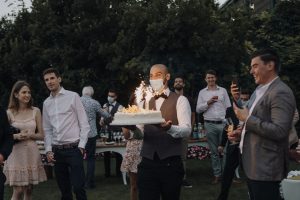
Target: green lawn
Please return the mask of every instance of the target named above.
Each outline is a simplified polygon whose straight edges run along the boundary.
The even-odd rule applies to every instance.
[[[192,182],[193,188],[188,189],[182,188],[181,200],[216,200],[220,187],[220,185],[211,185],[210,182],[212,178],[211,172],[210,163],[209,159],[203,161],[197,160],[188,160],[187,164],[188,170],[188,179]],[[88,198],[90,200],[120,200],[118,199],[125,200],[129,199],[129,186],[123,185],[120,177],[115,177],[105,178],[104,175],[103,164],[103,160],[101,159],[97,161],[96,184],[96,188],[91,190],[87,190]],[[60,198],[59,190],[56,183],[54,179],[51,179],[44,183],[42,183],[35,187],[33,193],[33,200],[59,200]],[[230,193],[229,200],[247,200],[247,189],[245,183],[240,184],[233,184],[232,188]],[[6,187],[5,196],[4,200],[9,200],[11,196],[12,190],[10,187]],[[299,169],[299,165],[292,164],[290,169]]]

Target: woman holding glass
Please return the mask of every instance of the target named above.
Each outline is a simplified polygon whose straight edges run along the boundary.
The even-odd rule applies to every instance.
[[[5,163],[3,171],[7,178],[6,184],[13,186],[13,191],[12,200],[30,200],[32,196],[32,192],[33,186],[41,182],[46,181],[46,177],[38,147],[35,140],[43,140],[44,136],[42,127],[41,116],[41,112],[37,107],[33,107],[33,101],[31,97],[31,89],[29,84],[24,81],[17,81],[14,85],[11,91],[7,113],[10,124],[15,128],[20,130],[19,132],[13,135],[15,142],[12,152]]]

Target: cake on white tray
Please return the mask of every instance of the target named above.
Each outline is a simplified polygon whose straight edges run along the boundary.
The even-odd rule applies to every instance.
[[[135,106],[129,106],[129,107],[125,109],[125,108],[120,112],[115,113],[114,118],[114,119],[110,125],[128,125],[147,124],[159,124],[165,121],[162,117],[161,113],[160,111],[150,110],[141,109],[134,105]]]

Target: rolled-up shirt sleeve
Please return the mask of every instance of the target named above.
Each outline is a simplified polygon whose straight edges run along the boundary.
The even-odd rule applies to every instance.
[[[177,101],[176,109],[177,113],[178,125],[172,125],[170,129],[166,132],[169,134],[173,137],[176,138],[180,138],[189,137],[189,136],[191,132],[191,110],[189,102],[187,98],[183,96],[180,96]]]
[[[201,113],[206,111],[207,110],[209,106],[208,107],[207,101],[204,100],[203,97],[202,91],[200,91],[198,96],[196,110],[197,113]]]
[[[101,108],[101,104],[97,102],[95,105],[95,108],[101,117],[107,118],[111,116],[107,111]]]
[[[89,125],[87,116],[84,108],[79,96],[77,95],[75,95],[75,102],[76,114],[78,119],[80,131],[79,136],[79,143],[78,147],[83,148],[85,148],[86,142],[87,144],[88,136],[88,135],[90,131],[90,125]]]
[[[45,135],[44,139],[45,145],[44,143],[45,149],[46,152],[52,151],[52,145],[53,131],[50,121],[49,115],[47,111],[47,109],[45,104],[44,102],[43,109],[43,119],[42,117],[44,133]]]

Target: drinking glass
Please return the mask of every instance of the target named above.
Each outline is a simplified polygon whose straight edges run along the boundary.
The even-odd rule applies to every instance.
[[[233,132],[234,128],[234,126],[233,122],[231,118],[227,118],[226,121],[226,125],[225,130],[226,128],[227,133],[232,132]],[[232,145],[237,144],[237,142],[235,141],[230,141],[231,146]]]
[[[122,132],[118,132],[117,139],[118,139],[118,143],[121,144]]]
[[[118,132],[113,132],[113,139],[116,143],[117,141],[117,136],[118,138],[117,133]]]

